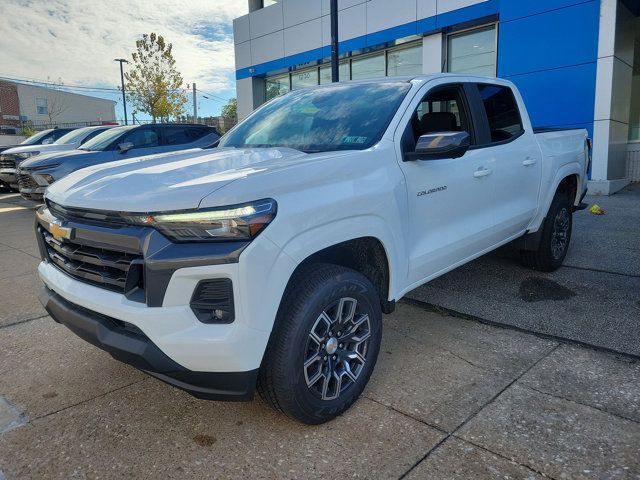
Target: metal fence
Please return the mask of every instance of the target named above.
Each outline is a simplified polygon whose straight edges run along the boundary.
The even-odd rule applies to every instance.
[[[118,120],[114,122],[94,121],[64,122],[50,122],[38,120],[22,122],[21,125],[14,127],[18,130],[18,134],[25,128],[29,127],[37,131],[40,131],[57,127],[60,128],[78,128],[91,126],[108,125],[124,125],[124,120]],[[193,122],[193,117],[183,117],[172,121],[166,122],[155,122],[158,123],[196,123],[214,127],[222,134],[232,128],[236,123],[235,118],[221,117],[198,117],[197,122]],[[154,123],[152,120],[141,120],[134,118],[129,124],[141,125]]]

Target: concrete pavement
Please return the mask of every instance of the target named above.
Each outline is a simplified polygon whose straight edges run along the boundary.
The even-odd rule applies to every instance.
[[[640,185],[636,184],[611,197],[587,197],[585,201],[603,206],[607,214],[596,217],[585,211],[574,214],[574,229],[568,256],[563,267],[552,274],[536,272],[520,267],[518,253],[509,246],[467,264],[409,293],[408,298],[422,302],[430,306],[484,321],[497,323],[639,356],[640,352]]]
[[[326,425],[312,428],[295,423],[272,411],[259,400],[248,403],[225,403],[200,401],[116,361],[47,317],[35,298],[39,282],[31,269],[37,263],[31,210],[2,210],[16,207],[16,198],[0,198],[0,444],[0,479],[49,478],[342,478],[593,478],[640,478],[640,361],[513,330],[428,311],[422,304],[401,303],[395,313],[384,318],[384,337],[377,368],[363,397],[346,414]],[[504,263],[504,276],[521,267]]]

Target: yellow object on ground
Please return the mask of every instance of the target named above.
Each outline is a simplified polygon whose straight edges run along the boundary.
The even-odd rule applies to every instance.
[[[589,209],[588,211],[592,214],[597,215],[603,215],[606,213],[605,212],[601,207],[596,204],[593,204]]]

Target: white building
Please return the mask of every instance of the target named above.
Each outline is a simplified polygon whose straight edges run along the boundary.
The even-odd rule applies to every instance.
[[[34,126],[54,124],[59,125],[71,125],[75,124],[82,125],[89,123],[95,124],[115,122],[115,101],[68,92],[52,88],[48,88],[15,82],[19,102],[20,120],[32,122]]]

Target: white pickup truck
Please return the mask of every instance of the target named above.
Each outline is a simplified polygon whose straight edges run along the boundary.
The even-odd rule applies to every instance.
[[[547,272],[560,267],[570,243],[573,211],[580,208],[586,185],[590,146],[586,130],[534,132],[518,90],[508,81],[473,76],[435,75],[334,84],[296,91],[268,102],[224,136],[215,150],[123,160],[80,170],[53,184],[46,192],[46,204],[37,213],[36,230],[42,257],[38,272],[45,285],[40,298],[52,318],[113,356],[198,397],[210,399],[251,400],[257,388],[271,405],[297,420],[312,424],[328,421],[347,409],[363,391],[374,368],[381,340],[382,319],[407,292],[506,243],[518,241],[524,265]]]

